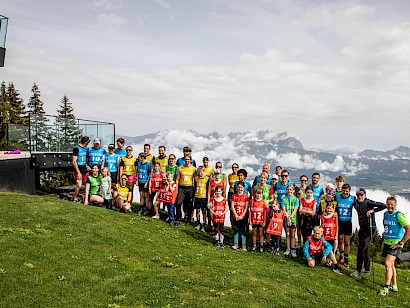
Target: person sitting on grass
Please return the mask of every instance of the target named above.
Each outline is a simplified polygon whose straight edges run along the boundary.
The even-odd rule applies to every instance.
[[[324,264],[328,256],[333,263],[334,267],[333,271],[339,274],[344,274],[339,268],[337,261],[332,251],[333,247],[324,239],[323,234],[323,228],[319,226],[315,226],[313,230],[313,236],[309,236],[307,241],[304,246],[303,252],[306,259],[307,259],[308,265],[311,268],[315,267],[316,261],[321,260]]]
[[[96,165],[93,165],[91,169],[91,173],[87,179],[86,181],[85,188],[85,193],[84,204],[88,206],[89,202],[90,202],[99,206],[103,206],[104,200],[99,193],[100,193],[101,178],[102,178],[101,174],[99,174],[99,166],[95,164]]]
[[[114,186],[113,193],[114,206],[117,206],[120,210],[121,213],[131,212],[131,200],[132,194],[131,196],[130,190],[127,184],[128,177],[124,174],[123,174],[120,179],[120,183],[118,183]]]

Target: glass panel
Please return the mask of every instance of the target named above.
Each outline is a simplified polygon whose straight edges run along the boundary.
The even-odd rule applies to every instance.
[[[7,31],[8,22],[8,18],[4,16],[0,15],[0,47],[5,48],[6,37]]]

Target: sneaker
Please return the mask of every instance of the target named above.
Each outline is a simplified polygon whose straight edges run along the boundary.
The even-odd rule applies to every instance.
[[[326,264],[328,266],[332,266],[333,262],[329,259],[327,259]]]
[[[201,225],[199,223],[195,228],[196,230],[200,230],[201,229]]]
[[[361,279],[361,275],[359,271],[358,273],[357,269],[356,271],[352,272],[354,273],[349,274],[350,277],[357,279]]]
[[[168,223],[170,219],[169,218],[168,216],[165,221],[165,223]]]
[[[301,248],[301,244],[298,243],[296,247],[296,249],[300,249]]]
[[[341,275],[343,275],[343,271],[338,268],[334,268],[333,271],[338,274]]]
[[[286,249],[285,253],[284,251],[284,256],[288,256],[290,254],[290,250],[288,249]]]
[[[393,292],[398,292],[398,287],[393,285],[390,285],[390,290]]]
[[[363,273],[365,275],[370,275],[370,270],[364,270]]]
[[[206,232],[205,228],[203,226],[201,229],[201,232]]]
[[[255,246],[254,245],[251,251],[253,252],[257,252],[257,247]]]
[[[151,211],[147,210],[142,214],[145,216],[149,216],[150,212]]]
[[[138,211],[139,212],[137,213],[142,215],[145,211],[145,210],[146,209],[142,208]]]
[[[259,252],[261,253],[265,252],[264,251],[263,247],[260,247]]]
[[[239,248],[237,244],[236,244],[233,246],[232,247],[233,250],[238,250],[238,248]]]
[[[220,249],[224,249],[224,244],[222,243],[220,243],[219,247]]]
[[[180,223],[178,222],[180,221],[174,221],[173,224],[175,227],[178,227]]]
[[[349,264],[348,261],[344,260],[341,262],[339,260],[339,264],[340,262],[345,268],[349,268]]]
[[[159,215],[155,215],[151,217],[154,219],[158,219],[161,217]]]
[[[242,246],[242,251],[246,252],[247,250],[246,246]]]
[[[221,247],[220,246],[220,245],[219,241],[217,241],[214,246],[217,248]]]
[[[279,256],[279,250],[276,250],[274,254],[274,256]]]
[[[126,211],[131,213],[132,211],[132,209],[130,208]]]
[[[342,257],[338,259],[340,260],[336,261],[341,264],[345,263],[344,262],[344,258]]]
[[[293,258],[297,258],[296,250],[295,252],[294,249],[291,253],[291,255]]]
[[[390,290],[386,287],[382,287],[384,288],[380,290],[378,294],[383,296],[387,296],[389,291]]]

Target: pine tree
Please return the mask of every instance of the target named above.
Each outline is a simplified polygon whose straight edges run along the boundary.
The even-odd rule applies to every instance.
[[[9,113],[8,136],[8,148],[18,148],[26,151],[29,147],[29,138],[28,123],[26,107],[25,108],[24,102],[19,93],[15,88],[14,84],[10,82],[7,89],[7,93],[9,105]]]
[[[72,104],[66,94],[65,94],[61,100],[60,108],[57,112],[57,122],[59,126],[60,150],[71,150],[73,146],[77,143],[80,136],[80,131],[79,131],[74,113],[74,109],[72,106]]]
[[[4,81],[1,83],[0,90],[0,148],[2,149],[6,149],[7,145],[7,125],[9,121],[9,104],[7,95],[7,91],[5,82]]]
[[[34,83],[31,91],[32,95],[29,100],[28,106],[30,114],[30,123],[31,143],[32,151],[44,151],[48,150],[47,127],[47,121],[43,107],[43,103],[40,98],[41,94],[39,89],[36,83]]]

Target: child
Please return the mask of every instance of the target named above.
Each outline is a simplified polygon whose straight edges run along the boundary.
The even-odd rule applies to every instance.
[[[233,216],[234,222],[234,245],[232,248],[236,251],[239,247],[239,236],[241,236],[242,250],[247,252],[246,245],[246,240],[245,231],[247,220],[247,213],[249,205],[249,199],[248,195],[244,193],[245,185],[243,182],[239,182],[236,187],[236,193],[233,194],[231,204],[231,211]]]
[[[274,256],[278,256],[280,248],[281,237],[283,229],[284,218],[287,214],[282,210],[280,208],[278,200],[273,200],[272,207],[268,215],[269,219],[269,224],[267,228],[266,233],[271,235],[271,246],[272,252],[271,252]]]
[[[104,206],[110,209],[111,208],[112,192],[112,179],[111,179],[109,170],[106,166],[102,169],[101,176],[102,176],[101,181],[101,187],[100,189],[102,198],[104,199]]]
[[[325,192],[327,193],[323,195],[320,201],[319,213],[317,214],[321,215],[324,213],[325,213],[327,205],[330,204],[332,205],[334,209],[336,209],[337,203],[334,199],[335,191],[331,189],[330,189]]]
[[[198,173],[195,177],[195,184],[194,182],[195,190],[195,194],[194,209],[196,212],[196,218],[197,224],[196,229],[205,232],[205,227],[207,223],[207,189],[208,185],[209,177],[205,175],[205,168],[201,166],[197,168]],[[201,223],[200,216],[202,210],[203,225],[201,229]]]
[[[171,226],[174,226],[175,214],[175,204],[177,196],[177,186],[175,181],[174,180],[174,173],[170,171],[169,170],[166,174],[166,181],[162,180],[162,181],[160,186],[163,192],[161,196],[159,201],[162,201],[165,206],[166,204],[168,211],[168,221]]]
[[[312,187],[308,186],[305,190],[306,197],[301,199],[299,213],[301,215],[300,224],[301,222],[302,243],[306,242],[308,236],[312,236],[313,222],[313,218],[316,212],[316,201],[313,196],[313,191]]]
[[[326,262],[326,259],[328,256],[333,263],[334,267],[333,271],[339,274],[343,274],[343,272],[339,269],[337,261],[332,251],[332,247],[323,237],[323,228],[319,226],[315,226],[313,230],[313,236],[309,236],[304,246],[304,255],[308,262],[308,266],[312,268],[315,266],[316,261],[322,260],[322,264]]]
[[[259,239],[260,246],[258,251],[263,252],[264,235],[263,233],[266,222],[266,203],[264,199],[263,201],[262,194],[262,188],[255,188],[255,198],[251,200],[250,204],[251,208],[251,221],[253,232],[253,245],[252,252],[257,252],[257,239]]]
[[[323,228],[324,234],[324,238],[332,247],[332,252],[335,253],[335,240],[337,239],[338,233],[338,220],[337,215],[334,211],[334,209],[333,204],[329,203],[326,208],[324,213],[320,217],[321,227]]]
[[[161,165],[158,161],[154,163],[154,168],[150,175],[149,186],[148,191],[149,189],[149,203],[148,210],[150,211],[152,205],[155,197],[157,193],[160,189],[160,184],[164,175],[161,170]],[[161,204],[156,202],[156,206],[154,206],[155,214],[152,218],[157,219],[159,219],[159,205]]]
[[[286,190],[286,195],[282,195],[282,208],[286,213],[287,221],[285,225],[286,237],[286,242],[287,248],[284,254],[286,257],[290,252],[293,258],[297,257],[296,253],[295,244],[295,236],[297,228],[297,222],[298,218],[297,216],[299,205],[299,199],[294,195],[295,189],[295,184],[288,184]]]
[[[140,214],[149,215],[150,211],[149,212],[150,205],[148,184],[149,186],[149,176],[151,172],[151,165],[146,159],[146,153],[140,152],[138,157],[139,161],[138,161],[136,170],[137,174],[137,178],[135,180],[135,185],[139,185],[138,186],[140,194],[140,201],[141,207]],[[144,207],[148,207],[145,210]]]
[[[213,223],[216,233],[215,238],[216,240],[215,247],[224,248],[223,242],[224,238],[224,227],[225,215],[228,210],[227,201],[222,195],[224,189],[220,186],[215,187],[215,194],[213,200],[209,201],[208,207],[211,214]]]
[[[209,180],[208,196],[208,200],[210,201],[214,198],[215,192],[216,187],[220,186],[223,190],[223,192],[222,193],[224,197],[226,194],[226,182],[225,180],[221,178],[221,169],[217,168],[214,171],[213,177]]]

